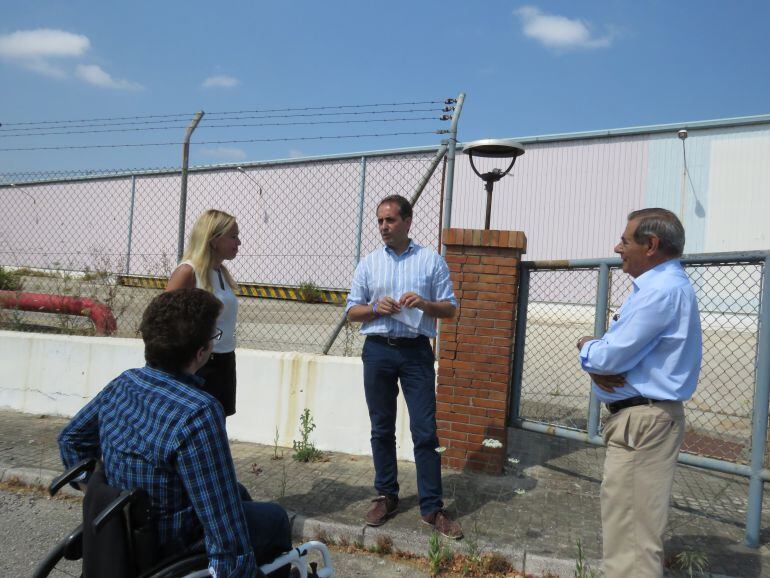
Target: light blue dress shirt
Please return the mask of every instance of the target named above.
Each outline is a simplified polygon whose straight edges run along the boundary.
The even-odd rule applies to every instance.
[[[404,293],[413,292],[430,301],[447,301],[457,306],[449,270],[444,258],[435,251],[416,244],[410,240],[408,247],[401,255],[397,255],[393,250],[385,246],[367,255],[361,260],[356,268],[350,292],[347,299],[346,313],[355,305],[369,305],[386,296],[398,301]],[[413,337],[420,335],[436,337],[436,320],[432,317],[424,313],[416,330],[405,324],[386,315],[363,323],[360,332],[365,335],[379,335],[393,337]]]
[[[679,261],[675,259],[664,262],[633,280],[633,291],[624,302],[611,326],[602,338],[585,343],[580,353],[581,366],[585,371],[604,375],[625,374],[626,384],[609,394],[593,384],[593,389],[599,400],[606,403],[641,395],[652,399],[685,401],[693,395],[697,384],[702,358],[702,335],[697,301],[692,286]]]

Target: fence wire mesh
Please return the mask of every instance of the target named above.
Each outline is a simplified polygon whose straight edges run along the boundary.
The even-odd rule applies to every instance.
[[[189,171],[185,239],[199,213],[214,207],[237,216],[242,242],[239,254],[228,266],[246,295],[239,297],[238,346],[271,350],[320,352],[342,318],[344,301],[357,259],[381,245],[374,214],[378,200],[392,193],[411,198],[435,155],[431,152],[232,166]],[[13,175],[0,175],[0,289],[95,299],[109,306],[117,319],[117,337],[136,337],[142,312],[176,265],[181,179],[179,169],[84,175],[33,174],[34,179],[21,182]],[[95,331],[88,318],[0,308],[0,328],[90,334]],[[416,204],[411,235],[419,244],[438,248],[442,190],[442,170],[439,164]],[[349,355],[359,354],[362,343],[355,326],[345,325],[329,353]],[[256,285],[273,298],[252,296],[260,292],[244,289]],[[302,285],[312,290],[302,293],[296,290]],[[322,297],[333,291],[334,299]]]
[[[758,350],[759,314],[763,269],[763,262],[729,262],[709,264],[688,263],[685,259],[684,265],[694,287],[699,305],[703,335],[703,359],[699,382],[694,396],[686,405],[687,431],[682,450],[689,453],[744,465],[750,461],[752,424]],[[587,432],[589,397],[589,383],[576,358],[575,343],[580,336],[594,334],[598,268],[538,269],[531,270],[519,417],[523,419]],[[631,278],[618,269],[610,268],[609,308],[602,314],[606,324],[632,290]],[[606,408],[602,407],[602,420],[608,416]]]

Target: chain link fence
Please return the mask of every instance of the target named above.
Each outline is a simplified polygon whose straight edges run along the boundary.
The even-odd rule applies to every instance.
[[[386,195],[399,194],[411,199],[421,178],[429,171],[434,151],[404,154],[382,154],[191,169],[189,173],[185,233],[186,239],[197,216],[208,208],[217,208],[237,216],[242,242],[238,257],[227,265],[241,286],[237,335],[239,346],[263,349],[320,352],[342,318],[344,301],[358,258],[381,246],[375,215],[377,202]],[[39,175],[19,181],[18,175],[0,174],[0,289],[96,299],[110,307],[117,320],[116,337],[136,337],[142,311],[160,290],[176,264],[181,178],[179,169],[79,175]],[[93,325],[84,317],[0,308],[0,328],[93,335]],[[438,249],[442,192],[442,165],[438,165],[416,204],[411,236],[418,243]],[[362,346],[357,327],[346,324],[329,351],[336,355],[358,355]]]
[[[735,464],[747,464],[750,460],[753,411],[758,353],[759,315],[764,259],[735,259],[726,254],[724,262],[698,264],[696,256],[682,260],[698,298],[703,334],[703,359],[699,382],[694,396],[686,405],[687,431],[682,451]],[[575,344],[580,336],[594,334],[599,276],[598,267],[553,267],[537,264],[529,270],[529,293],[518,419],[588,432],[590,382],[578,363]],[[615,267],[610,267],[608,308],[601,312],[605,325],[631,291],[631,278]],[[606,409],[602,407],[602,419],[608,416]]]

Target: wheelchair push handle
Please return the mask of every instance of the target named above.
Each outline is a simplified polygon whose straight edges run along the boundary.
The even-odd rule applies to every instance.
[[[87,458],[79,462],[59,476],[53,479],[48,489],[49,495],[53,496],[66,484],[82,480],[76,480],[85,473],[89,474],[93,472],[98,460],[95,458]]]
[[[139,519],[134,520],[136,526],[141,526],[148,522],[150,517],[147,493],[141,489],[135,489],[130,491],[124,491],[103,510],[93,519],[93,529],[98,533],[106,523],[113,519],[117,515],[122,515],[126,507],[131,504],[135,504],[140,506],[140,514],[131,517]]]

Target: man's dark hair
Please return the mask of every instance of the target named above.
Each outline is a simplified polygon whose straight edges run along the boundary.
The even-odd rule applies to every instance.
[[[200,347],[206,347],[216,330],[216,321],[222,307],[221,303],[213,294],[201,289],[178,289],[168,292],[164,292],[153,299],[143,313],[140,329],[145,346],[145,360],[150,366],[171,372],[179,372],[194,359]]]
[[[396,204],[399,208],[399,214],[402,219],[406,219],[412,217],[412,205],[406,198],[400,195],[394,194],[395,195],[390,195],[382,199],[377,206],[377,209],[385,203],[391,203]]]
[[[671,211],[661,208],[647,208],[631,212],[628,216],[628,221],[635,220],[639,221],[634,233],[634,242],[641,244],[646,243],[650,236],[657,236],[659,240],[659,248],[665,255],[673,257],[680,257],[683,253],[685,242],[685,233],[683,225],[677,216]]]

